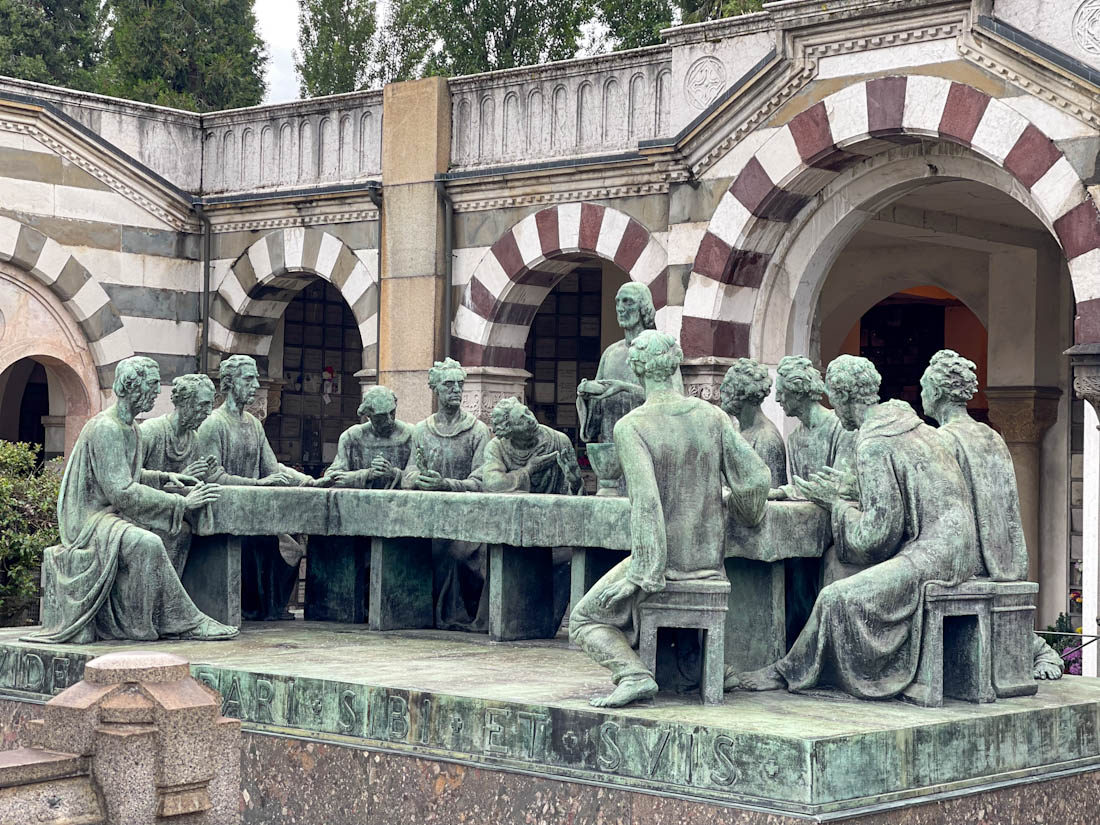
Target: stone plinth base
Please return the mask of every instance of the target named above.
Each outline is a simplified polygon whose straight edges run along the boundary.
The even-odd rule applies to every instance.
[[[191,658],[193,676],[221,690],[224,713],[243,719],[242,800],[245,822],[407,823],[456,822],[514,823],[787,823],[819,821],[874,823],[1093,822],[1100,783],[1100,681],[1073,677],[1042,685],[1038,695],[976,705],[949,699],[941,709],[917,708],[897,701],[866,703],[825,691],[811,695],[730,693],[722,706],[702,706],[695,696],[662,695],[649,704],[617,711],[596,711],[586,701],[611,687],[604,673],[562,640],[493,646],[485,638],[431,631],[371,633],[358,626],[298,622],[247,626],[239,639],[224,643],[164,643],[156,646]],[[11,699],[40,700],[79,676],[86,659],[127,644],[47,647],[14,642],[17,631],[1,631],[0,641],[0,721],[10,748],[20,714]]]

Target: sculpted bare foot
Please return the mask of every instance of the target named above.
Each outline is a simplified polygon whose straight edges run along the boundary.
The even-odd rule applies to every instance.
[[[728,667],[725,669],[723,691],[728,692],[734,690],[740,686],[740,680],[738,675],[732,667]]]
[[[751,672],[739,674],[737,678],[742,689],[752,691],[765,691],[782,689],[787,685],[774,664]]]
[[[593,698],[589,703],[595,707],[622,707],[633,702],[651,698],[658,693],[658,684],[650,677],[639,679],[621,681],[614,691],[606,696]]]

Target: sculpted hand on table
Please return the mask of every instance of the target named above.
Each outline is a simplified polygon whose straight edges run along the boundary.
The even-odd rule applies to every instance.
[[[212,455],[207,455],[192,462],[182,469],[182,475],[193,477],[199,481],[203,481],[213,473],[218,465],[215,459]]]
[[[797,490],[808,500],[827,510],[831,509],[834,503],[841,498],[838,486],[832,481],[824,477],[819,473],[814,473],[808,481],[797,476],[794,477],[794,484]]]
[[[256,486],[275,487],[284,487],[299,486],[299,481],[286,471],[281,470],[258,480]]]
[[[189,492],[184,501],[184,508],[188,511],[196,511],[215,501],[220,497],[221,485],[195,482],[196,486]]]
[[[421,470],[416,481],[416,488],[420,490],[437,491],[445,489],[444,480],[440,473],[434,470]]]

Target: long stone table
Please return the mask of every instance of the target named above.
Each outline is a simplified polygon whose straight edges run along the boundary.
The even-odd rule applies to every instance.
[[[225,487],[219,500],[202,511],[194,526],[195,535],[183,582],[201,610],[225,623],[240,624],[240,537],[283,533],[371,538],[368,625],[377,630],[432,626],[431,541],[436,538],[489,544],[490,637],[496,640],[552,637],[551,549],[573,547],[572,595],[575,600],[630,549],[630,507],[626,498],[346,489]],[[732,586],[726,636],[731,660],[743,666],[768,663],[784,653],[784,558],[820,556],[831,541],[828,515],[809,502],[769,502],[765,522],[753,530],[728,522],[727,566]]]

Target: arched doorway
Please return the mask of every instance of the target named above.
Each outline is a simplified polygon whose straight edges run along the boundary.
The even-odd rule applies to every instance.
[[[363,348],[358,321],[335,285],[319,278],[313,278],[289,302],[273,329],[267,363],[270,376],[280,382],[278,409],[269,409],[264,425],[270,444],[281,462],[317,476],[332,462],[340,435],[349,427],[358,423],[357,409],[362,396],[357,374],[362,368]]]
[[[92,352],[79,326],[54,295],[39,284],[30,282],[25,273],[0,262],[0,425],[0,439],[23,440],[44,445],[43,458],[49,458],[68,453],[74,444],[84,423],[102,407],[106,395],[98,388],[104,378],[97,369]]]

